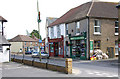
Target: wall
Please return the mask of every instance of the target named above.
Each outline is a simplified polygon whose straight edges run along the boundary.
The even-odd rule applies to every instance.
[[[11,52],[19,52],[20,48],[23,48],[22,43],[23,42],[10,42],[11,45],[10,50],[11,48]]]
[[[9,50],[5,50],[10,47],[8,46],[3,46],[3,52],[0,52],[0,62],[9,62]]]
[[[76,27],[75,22],[71,22],[73,23],[68,23],[68,34],[71,34],[71,36],[76,36]],[[85,31],[86,32],[87,31],[88,23],[88,19],[84,19],[79,21],[80,23],[80,35],[82,31],[83,33]],[[68,54],[69,57],[70,55],[70,46],[66,46],[64,47],[67,48],[68,47],[68,52],[66,51]],[[67,43],[70,43],[69,37],[67,36],[66,35],[65,40],[69,42]],[[73,29],[73,33],[72,31]],[[77,22],[77,21],[76,20],[76,22]]]
[[[119,45],[120,43],[120,6],[118,10],[119,14],[118,12],[119,16],[118,14],[119,18]],[[120,61],[120,47],[119,49],[119,63]]]
[[[101,40],[101,49],[105,54],[107,51],[107,47],[115,47],[115,40],[118,40],[118,36],[115,36],[115,23],[116,19],[98,19],[100,20],[101,28],[101,35],[94,35],[94,19],[97,19],[95,18],[90,18],[90,40]],[[107,40],[108,38],[108,42]]]

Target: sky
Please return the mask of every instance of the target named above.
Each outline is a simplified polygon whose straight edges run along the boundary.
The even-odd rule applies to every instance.
[[[18,35],[27,35],[26,30],[28,30],[29,34],[34,29],[38,30],[37,15],[38,17],[37,8],[37,0],[0,0],[0,16],[3,16],[6,20],[7,18],[8,22],[4,23],[5,37],[8,39],[10,39]],[[46,21],[46,17],[54,17],[58,18],[64,14],[72,8],[76,7],[84,3],[91,1],[92,0],[38,0],[39,4],[39,8],[41,15],[41,17],[40,15],[42,21],[40,23],[40,33],[43,39],[44,38],[46,37],[45,25]],[[120,0],[101,0],[101,1],[118,2],[120,1]]]

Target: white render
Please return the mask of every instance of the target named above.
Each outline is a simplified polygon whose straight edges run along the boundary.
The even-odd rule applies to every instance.
[[[9,62],[9,50],[5,50],[10,47],[8,46],[3,46],[3,52],[0,52],[0,63],[3,62]]]
[[[23,47],[23,43],[21,42],[10,42],[11,45],[10,50],[11,48],[11,52],[19,52],[21,47],[22,49]]]

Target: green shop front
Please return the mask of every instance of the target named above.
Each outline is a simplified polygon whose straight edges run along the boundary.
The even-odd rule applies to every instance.
[[[81,35],[77,36],[71,36],[69,37],[70,43],[70,57],[74,59],[78,59],[85,60],[87,59],[87,55],[86,57],[87,53],[86,55],[87,51],[87,47],[86,44],[87,46],[86,41],[86,32]]]

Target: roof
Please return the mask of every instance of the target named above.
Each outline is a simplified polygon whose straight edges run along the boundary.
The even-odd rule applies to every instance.
[[[4,44],[10,45],[10,44],[6,39],[5,37],[0,34],[0,44],[2,45],[6,45]]]
[[[119,3],[109,2],[88,2],[86,3],[81,5],[77,7],[70,10],[62,16],[56,20],[56,21],[49,25],[49,27],[60,24],[65,23],[67,23],[75,21],[88,17],[93,17],[108,18],[118,18],[118,10],[116,9],[116,5]]]
[[[7,22],[6,18],[5,20],[1,15],[0,17],[0,21],[5,22]]]
[[[58,19],[59,18],[51,17],[47,17],[46,20],[47,23],[47,27],[52,23]]]
[[[24,35],[17,35],[17,36],[9,40],[9,42],[36,42],[38,41],[28,36]]]

